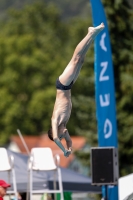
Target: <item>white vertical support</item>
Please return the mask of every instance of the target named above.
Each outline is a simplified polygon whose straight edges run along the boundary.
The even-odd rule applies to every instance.
[[[13,183],[15,195],[16,200],[18,199],[17,196],[17,191],[16,182],[16,178],[14,168],[12,170],[13,179]]]
[[[13,183],[13,187],[15,195],[16,200],[17,200],[17,190],[16,181],[16,177],[14,167],[14,159],[13,155],[10,156],[10,160],[11,164],[10,162],[11,166],[12,175]]]
[[[10,176],[11,168],[8,172],[8,183],[12,182],[10,180]],[[11,199],[11,196],[9,192],[9,199]]]
[[[53,174],[54,172],[54,184],[53,182],[54,186],[54,190],[58,189],[56,187],[56,171],[54,170]],[[54,199],[57,200],[57,196],[55,192],[54,195]]]
[[[59,184],[59,188],[61,195],[61,200],[64,200],[63,189],[61,176],[61,172],[59,167],[57,167],[58,173],[59,175],[58,180]]]
[[[30,200],[32,200],[32,173],[33,175],[32,170],[32,166],[30,169],[30,179],[29,183],[30,187],[30,192],[29,190],[30,194]]]
[[[30,171],[28,171],[28,176],[27,189],[26,200],[29,200],[30,194]]]

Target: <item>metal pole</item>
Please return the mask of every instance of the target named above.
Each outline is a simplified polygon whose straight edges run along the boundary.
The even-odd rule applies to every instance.
[[[30,152],[26,144],[26,142],[25,142],[23,137],[19,129],[17,129],[18,134],[25,148],[28,155],[30,155]]]
[[[107,185],[103,185],[102,188],[102,199],[100,200],[108,200],[108,189]]]

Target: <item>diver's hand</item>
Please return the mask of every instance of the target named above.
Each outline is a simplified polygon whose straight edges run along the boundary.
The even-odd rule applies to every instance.
[[[69,157],[69,156],[71,153],[72,152],[71,149],[67,150],[65,149],[64,155],[65,157]]]

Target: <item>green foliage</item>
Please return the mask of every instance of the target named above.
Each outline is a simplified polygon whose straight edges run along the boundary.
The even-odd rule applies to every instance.
[[[0,34],[0,54],[1,62],[0,69],[1,75],[0,82],[1,104],[0,114],[1,118],[0,120],[1,134],[1,144],[5,141],[6,137],[5,135],[13,134],[19,127],[24,133],[31,134],[36,134],[47,129],[50,124],[50,121],[55,94],[55,90],[54,85],[55,79],[58,75],[58,70],[61,64],[64,66],[64,61],[61,54],[56,49],[61,49],[64,42],[66,30],[65,26],[60,22],[58,10],[52,5],[37,4],[27,7],[21,11],[12,10],[10,16],[10,21],[1,27],[2,32]],[[64,33],[61,36],[60,33]],[[62,53],[63,55],[63,48]]]
[[[0,56],[1,60],[0,65],[0,84],[1,102],[0,117],[1,136],[0,143],[3,144],[8,139],[10,135],[16,133],[16,129],[19,128],[25,134],[38,134],[49,129],[53,107],[55,99],[55,80],[60,75],[71,58],[75,47],[80,40],[84,37],[88,30],[88,21],[75,19],[73,22],[69,22],[65,24],[60,20],[60,14],[57,8],[53,4],[35,3],[34,5],[28,6],[21,10],[10,10],[10,17],[7,23],[1,23],[0,27],[2,31],[0,34]],[[70,122],[70,132],[75,135],[77,127],[74,126],[75,119],[74,122]],[[79,91],[75,89],[74,93],[79,95]],[[81,73],[86,74],[86,69]],[[81,115],[79,119],[82,119]],[[82,93],[82,88],[80,90]]]
[[[73,18],[64,22],[62,21],[62,13],[51,3],[42,3],[38,2],[32,5],[27,6],[20,10],[10,10],[7,20],[0,23],[0,95],[1,99],[0,110],[0,125],[1,133],[0,144],[4,144],[10,136],[15,133],[18,127],[25,134],[39,134],[45,131],[49,128],[51,119],[52,111],[55,99],[55,80],[61,73],[70,60],[74,50],[79,41],[86,35],[88,26],[92,24],[91,19],[86,18]],[[133,26],[132,22],[133,18],[132,11],[126,0],[103,0],[108,22],[110,34],[112,49],[115,79],[116,96],[118,129],[120,174],[123,175],[132,172],[133,168],[133,128],[132,124],[133,120],[133,113],[132,115],[133,106],[132,102],[133,96],[133,82],[132,78],[133,72],[133,58],[132,54],[133,50],[133,38],[132,40]],[[93,44],[86,57],[85,62],[78,79],[72,90],[72,94],[73,108],[71,117],[68,126],[71,135],[84,135],[90,146],[97,146],[97,127],[95,105],[94,68]],[[88,165],[89,153],[80,152],[76,154],[82,159],[84,164]],[[9,1],[1,1],[4,8]],[[60,1],[66,8],[68,2]],[[80,5],[80,1],[77,1],[77,5]],[[73,4],[71,8],[75,9]],[[22,7],[20,3],[18,8]]]
[[[1,0],[0,3],[0,18],[3,19],[7,19],[8,17],[6,11],[10,8],[21,9],[26,5],[30,5],[36,2],[41,2],[45,4],[52,3],[53,3],[60,9],[61,13],[61,18],[64,20],[71,19],[76,16],[80,16],[80,18],[87,18],[85,17],[90,16],[90,10],[89,1],[87,0],[78,0],[74,1],[68,0],[61,1],[63,0],[22,0],[24,1],[20,0]]]
[[[132,173],[133,169],[133,112],[133,103],[132,105],[133,93],[133,58],[132,54],[133,50],[133,40],[132,36],[133,30],[133,13],[130,6],[126,0],[107,0],[109,1],[103,0],[103,2],[108,22],[109,29],[111,41],[112,53],[113,62],[114,68],[115,82],[116,96],[117,116],[118,134],[119,156],[120,176]],[[94,89],[93,73],[91,71],[89,78],[90,83],[86,81],[87,85],[84,85],[84,91],[81,86],[82,94],[78,96],[74,95],[73,100],[75,104],[75,108],[73,110],[74,114],[72,118],[74,121],[76,115],[76,120],[78,119],[77,133],[85,135],[90,146],[97,146],[97,136],[96,134],[97,130],[95,118],[95,104],[93,96],[95,92]],[[87,161],[90,159],[89,154],[82,152],[77,152],[76,154],[81,160],[84,164],[88,165]],[[81,70],[81,75],[78,80],[82,79],[81,84],[86,79],[85,74],[82,74]],[[87,86],[91,88],[92,92],[90,89],[87,95]],[[77,87],[80,87],[79,82],[77,82]],[[88,67],[90,64],[88,62]]]
[[[112,49],[113,57],[114,68],[115,78],[116,98],[117,108],[118,133],[119,145],[119,153],[120,171],[120,175],[130,174],[133,170],[133,112],[132,114],[133,107],[132,100],[133,98],[133,86],[132,88],[133,81],[132,77],[133,75],[133,58],[132,54],[133,50],[133,40],[132,36],[133,30],[133,13],[130,6],[129,7],[128,1],[124,0],[115,0],[112,2],[111,0],[107,1],[103,0],[107,16],[111,38]]]

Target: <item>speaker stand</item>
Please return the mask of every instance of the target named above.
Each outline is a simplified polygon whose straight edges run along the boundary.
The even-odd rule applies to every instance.
[[[102,199],[100,200],[108,200],[108,186],[107,185],[103,185],[102,188]]]

